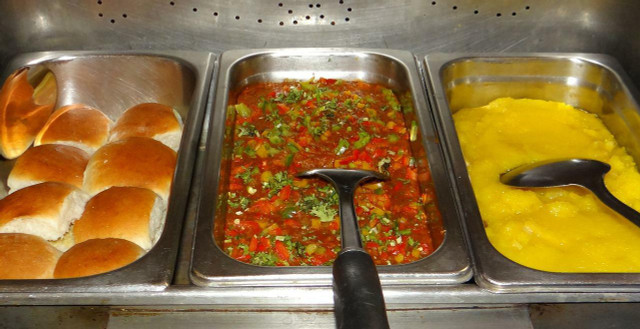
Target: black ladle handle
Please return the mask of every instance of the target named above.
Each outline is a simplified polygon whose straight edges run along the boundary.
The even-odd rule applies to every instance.
[[[617,212],[633,223],[640,228],[640,215],[637,211],[625,204],[614,196],[607,188],[604,182],[604,177],[600,177],[597,179],[595,179],[588,183],[582,185],[587,188],[593,192],[602,202],[610,208]]]
[[[354,196],[355,190],[360,183],[366,180],[375,179],[383,180],[388,177],[376,172],[361,170],[333,169],[314,169],[298,174],[298,177],[307,177],[318,176],[332,183],[338,193],[341,228],[341,238],[342,250],[334,262],[333,266],[334,288],[334,303],[337,327],[341,329],[359,329],[363,328],[384,329],[389,328],[381,286],[376,267],[370,255],[363,249],[356,215],[354,207]]]
[[[347,177],[350,179],[338,180],[334,175],[332,182],[338,194],[339,200],[339,212],[340,222],[341,246],[343,250],[354,249],[362,249],[362,243],[354,206],[354,200],[355,190],[360,181],[357,176],[355,178]]]
[[[385,329],[389,328],[381,286],[376,268],[369,254],[361,249],[348,249],[342,251],[335,260],[333,268],[335,313],[338,329],[358,329],[362,328]]]
[[[333,182],[339,196],[339,207],[341,223],[341,234],[342,250],[333,264],[335,314],[339,329],[358,329],[363,328],[384,329],[389,328],[382,291],[377,269],[370,255],[363,249],[354,206],[354,193],[359,181],[358,177],[349,179],[340,180],[333,176]]]

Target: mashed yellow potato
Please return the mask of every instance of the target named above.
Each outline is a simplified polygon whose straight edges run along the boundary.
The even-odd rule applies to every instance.
[[[561,103],[537,100],[500,98],[483,107],[460,110],[454,114],[454,120],[474,191],[489,240],[496,249],[508,258],[520,264],[536,269],[555,272],[640,272],[640,229],[602,204],[588,190],[577,187],[520,189],[500,184],[499,175],[519,165],[552,159],[573,158],[589,158],[609,163],[613,169],[605,176],[605,183],[615,196],[636,210],[640,209],[640,176],[632,159],[596,116]]]

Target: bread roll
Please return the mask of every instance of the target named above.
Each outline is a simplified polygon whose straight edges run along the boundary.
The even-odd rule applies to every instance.
[[[153,139],[140,137],[132,137],[127,139],[107,144],[96,151],[89,161],[85,171],[84,188],[89,194],[94,195],[112,186],[127,186],[147,188],[159,195],[166,201],[169,195],[176,162],[176,154],[172,149]]]
[[[8,185],[11,193],[22,188],[43,182],[52,181],[66,183],[82,188],[84,172],[89,160],[89,155],[81,149],[72,146],[64,145],[49,144],[31,148],[18,158],[8,177]]]
[[[34,146],[46,144],[61,144],[70,145],[81,149],[90,154],[106,143],[109,134],[109,130],[113,123],[108,117],[99,110],[82,104],[76,104],[63,107],[54,112],[35,138]]]
[[[71,223],[81,216],[85,204],[89,198],[87,194],[68,184],[53,182],[46,182],[21,189],[0,200],[0,233],[23,233],[36,235],[48,240],[57,240],[67,232]]]
[[[36,135],[44,125],[55,105],[55,97],[57,90],[55,78],[51,73],[47,73],[35,90],[30,84],[27,78],[28,67],[17,71],[8,77],[0,91],[0,154],[7,159],[13,159],[21,155],[32,143]]]
[[[61,253],[42,238],[33,235],[17,233],[5,233],[0,235],[0,279],[44,279],[53,278],[54,269]]]
[[[178,150],[182,133],[182,122],[179,115],[170,107],[161,104],[153,103],[143,103],[135,106],[125,111],[117,121],[111,133],[110,141],[115,141],[124,139],[130,137],[145,137],[152,138],[161,142],[176,151]]]
[[[68,278],[88,276],[108,272],[122,267],[133,262],[144,254],[144,250],[134,243],[121,239],[107,238],[109,239],[92,239],[75,245],[63,254],[59,259],[54,272],[54,278]]]
[[[70,248],[75,244],[75,242],[73,234],[73,223],[70,228],[63,236],[56,240],[50,241],[48,241],[51,245],[60,251],[63,252],[67,251]]]
[[[99,238],[116,238],[125,239],[135,243],[144,249],[149,250],[155,243],[159,237],[163,227],[166,210],[164,203],[155,193],[147,189],[134,187],[112,187],[94,196],[89,200],[80,219],[75,222],[73,229],[73,234],[77,244],[87,240]]]

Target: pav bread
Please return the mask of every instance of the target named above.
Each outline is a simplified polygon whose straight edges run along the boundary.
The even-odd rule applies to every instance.
[[[136,244],[126,240],[120,239],[106,238],[108,239],[96,239],[88,240],[73,246],[60,257],[54,271],[54,278],[68,278],[88,276],[103,273],[117,269],[131,263],[136,260],[144,254],[144,250]]]
[[[134,106],[123,113],[114,126],[111,132],[110,141],[116,141],[131,137],[145,137],[152,138],[159,141],[168,146],[175,151],[178,151],[182,133],[182,122],[177,112],[170,107],[165,105],[154,103],[145,103]]]
[[[43,182],[50,181],[60,182],[69,184],[82,189],[84,172],[90,156],[84,151],[78,148],[66,145],[49,144],[30,148],[21,156],[17,160],[8,177],[8,186],[10,189],[10,193],[25,187]]]
[[[27,78],[29,68],[23,68],[15,72],[7,78],[0,92],[0,154],[7,159],[13,159],[21,155],[32,143],[36,135],[45,124],[55,105],[57,92],[55,78],[52,73],[48,72],[34,90]]]
[[[34,145],[36,146],[46,144],[62,144],[74,146],[79,148],[90,154],[106,143],[109,135],[109,130],[113,123],[104,113],[97,109],[81,104],[75,104],[62,107],[54,112],[35,138]]]
[[[94,195],[112,186],[128,186],[146,188],[151,190],[162,197],[164,201],[168,199],[176,163],[176,152],[154,139],[141,137],[133,137],[110,143],[97,150],[90,159],[84,174],[84,190],[90,194]]]
[[[87,194],[71,185],[57,182],[46,182],[21,189],[0,200],[0,233],[23,233],[37,235],[46,240],[57,240],[67,232],[71,223],[81,216],[85,205],[89,198]]]
[[[67,251],[70,248],[75,244],[75,241],[73,235],[73,227],[74,225],[72,224],[69,229],[63,236],[56,240],[50,241],[48,241],[52,246],[59,250],[63,252]]]
[[[60,256],[61,252],[52,246],[45,240],[37,236],[19,233],[4,233],[0,235],[0,279],[44,279],[53,278],[54,269]]]
[[[73,232],[76,244],[90,239],[103,238],[118,238],[127,240],[135,243],[146,250],[150,250],[159,237],[162,231],[166,210],[164,203],[155,193],[148,189],[133,187],[112,187],[99,193],[89,200],[81,217],[74,223]]]

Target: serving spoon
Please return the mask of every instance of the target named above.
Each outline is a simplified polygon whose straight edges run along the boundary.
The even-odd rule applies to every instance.
[[[374,171],[349,169],[314,169],[297,174],[300,178],[319,177],[332,183],[339,196],[339,214],[341,226],[341,243],[342,249],[334,262],[333,267],[335,314],[338,328],[345,329],[374,328],[387,329],[389,328],[381,286],[376,267],[371,257],[363,248],[353,202],[355,190],[360,183],[373,180],[387,180],[386,176]]]
[[[612,195],[605,185],[604,180],[604,176],[611,168],[609,164],[597,160],[585,159],[566,159],[564,160],[554,160],[539,162],[514,168],[502,174],[499,180],[504,184],[516,187],[555,187],[572,185],[577,186],[581,186],[590,190],[607,206],[620,214],[636,225],[640,227],[640,213],[628,206]]]

